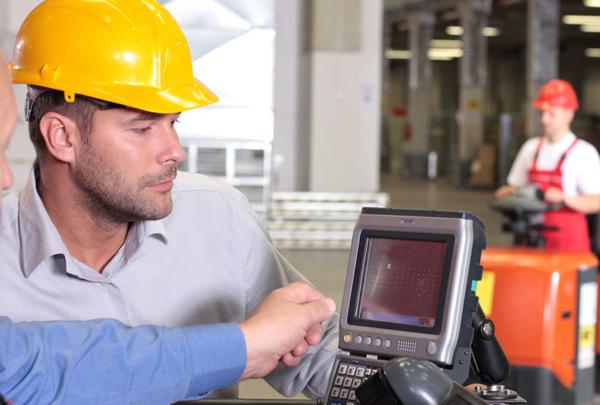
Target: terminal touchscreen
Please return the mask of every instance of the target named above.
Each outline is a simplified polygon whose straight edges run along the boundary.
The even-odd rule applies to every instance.
[[[481,276],[480,255],[485,246],[484,224],[470,213],[370,208],[364,208],[355,227],[340,314],[340,334],[339,347],[350,355],[339,355],[336,360],[328,389],[327,404],[342,405],[357,403],[353,390],[390,359],[399,356],[430,360],[460,384],[468,378],[471,356],[471,344],[473,336],[472,316],[478,305],[474,289]]]

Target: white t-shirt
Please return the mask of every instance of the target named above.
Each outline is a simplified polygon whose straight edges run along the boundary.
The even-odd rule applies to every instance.
[[[598,152],[594,146],[584,140],[580,139],[567,155],[562,166],[562,185],[565,195],[572,196],[586,194],[600,194],[600,158]],[[532,165],[536,149],[540,139],[536,137],[525,142],[521,148],[515,160],[508,176],[507,183],[512,186],[521,187],[528,184],[528,172]],[[544,137],[537,161],[537,168],[543,170],[553,170],[561,157],[574,141],[576,137],[572,132],[559,141],[552,144]]]

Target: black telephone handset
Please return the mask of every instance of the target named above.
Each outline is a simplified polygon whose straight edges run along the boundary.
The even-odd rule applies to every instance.
[[[523,404],[527,402],[515,392],[500,385],[491,385],[484,388],[476,387],[471,391],[457,383],[445,374],[435,365],[428,361],[409,358],[397,358],[386,363],[378,374],[370,378],[355,391],[361,405],[407,405],[411,404],[432,405],[458,405]]]
[[[510,365],[506,356],[495,336],[495,329],[492,321],[487,318],[479,304],[473,315],[474,336],[472,345],[473,353],[473,369],[479,381],[490,385],[474,387],[472,391],[466,389],[441,371],[439,367],[428,361],[411,358],[401,357],[385,362],[379,373],[371,377],[356,389],[356,396],[361,405],[397,405],[401,404],[446,405],[460,404],[469,405],[527,403],[518,393],[498,384],[510,374]]]

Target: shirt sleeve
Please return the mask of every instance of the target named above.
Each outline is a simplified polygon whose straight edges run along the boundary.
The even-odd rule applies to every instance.
[[[525,187],[528,183],[528,171],[531,165],[537,144],[539,142],[539,138],[533,138],[524,143],[521,147],[513,163],[507,178],[507,184],[513,187]]]
[[[239,235],[241,236],[240,245],[245,247],[245,261],[244,265],[246,290],[246,316],[251,315],[266,296],[273,290],[294,282],[310,283],[305,277],[292,266],[272,244],[269,236],[244,196],[239,196],[240,205],[237,212],[240,217]],[[276,390],[286,396],[293,396],[301,392],[311,398],[321,397],[325,395],[329,378],[336,355],[341,352],[338,348],[338,326],[339,318],[337,314],[322,324],[321,341],[316,345],[311,347],[298,366],[290,367],[281,364],[264,379]]]
[[[238,380],[245,366],[246,352],[244,337],[238,325],[228,324],[183,327],[174,329],[152,326],[140,326],[132,328],[113,320],[74,321],[70,322],[32,322],[14,323],[4,317],[0,317],[0,392],[15,404],[38,403],[80,404],[85,403],[120,404],[126,403],[147,404],[167,404],[230,385]]]
[[[585,195],[600,194],[600,180],[598,176],[600,172],[600,157],[597,150],[593,145],[586,143],[582,145],[580,154],[575,163],[576,167],[576,193],[579,195]]]

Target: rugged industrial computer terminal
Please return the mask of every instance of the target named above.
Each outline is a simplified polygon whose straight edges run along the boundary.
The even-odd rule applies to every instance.
[[[339,347],[350,354],[337,356],[329,383],[325,403],[329,405],[349,405],[356,402],[355,389],[389,360],[399,356],[427,360],[436,365],[459,384],[468,378],[472,354],[471,344],[473,337],[472,317],[477,308],[476,283],[481,277],[480,255],[485,246],[484,226],[478,218],[469,213],[370,208],[363,208],[354,231],[340,316],[340,330]]]

